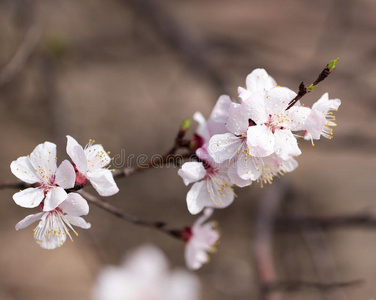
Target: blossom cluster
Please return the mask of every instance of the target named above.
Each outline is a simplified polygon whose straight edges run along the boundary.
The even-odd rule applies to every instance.
[[[336,125],[332,111],[336,111],[342,102],[338,99],[329,99],[327,92],[310,108],[303,105],[298,100],[290,109],[289,104],[298,95],[286,87],[279,86],[273,78],[263,69],[256,69],[246,77],[246,88],[238,87],[239,102],[233,102],[227,94],[220,96],[207,121],[200,112],[195,113],[193,117],[199,124],[195,136],[196,143],[199,147],[196,152],[197,161],[186,162],[178,172],[186,185],[194,183],[188,193],[186,198],[188,210],[192,215],[200,212],[206,207],[223,208],[228,206],[234,201],[235,195],[233,186],[243,187],[251,185],[255,181],[265,184],[272,183],[274,177],[293,171],[299,165],[294,158],[301,154],[297,139],[302,138],[309,141],[318,140],[322,136],[331,140],[333,134],[332,127]]]
[[[86,229],[90,228],[90,223],[86,222],[81,216],[89,214],[89,207],[87,201],[76,191],[84,187],[88,180],[101,196],[111,196],[119,191],[111,172],[106,166],[112,161],[101,145],[95,144],[92,139],[84,149],[73,137],[67,136],[68,140],[66,150],[73,163],[65,159],[57,168],[56,145],[50,142],[46,142],[37,146],[30,155],[21,157],[11,163],[11,170],[14,175],[31,186],[13,195],[14,202],[23,208],[32,208],[39,207],[41,212],[29,215],[16,224],[16,230],[24,228],[39,220],[39,224],[34,230],[34,239],[42,248],[53,249],[62,246],[68,237],[72,240],[71,230],[75,235],[79,235],[72,226],[76,226]]]

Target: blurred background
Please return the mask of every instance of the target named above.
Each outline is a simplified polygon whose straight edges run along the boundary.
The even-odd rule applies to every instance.
[[[312,93],[304,97],[303,103],[310,105],[327,91],[332,98],[341,98],[342,105],[336,115],[339,126],[335,128],[333,140],[319,140],[313,148],[309,142],[300,142],[303,153],[298,159],[300,168],[280,180],[295,194],[281,205],[278,213],[327,217],[352,214],[376,213],[375,199],[376,77],[376,2],[372,0],[286,0],[282,1],[262,0],[163,0],[100,0],[63,1],[1,0],[0,5],[0,83],[1,139],[0,176],[1,180],[14,180],[9,168],[11,161],[32,151],[36,145],[47,140],[58,144],[59,162],[65,158],[66,134],[72,135],[83,145],[92,137],[114,155],[164,154],[171,146],[181,121],[200,110],[207,118],[218,96],[225,93],[236,99],[238,86],[245,86],[246,75],[256,68],[263,67],[283,86],[296,90],[301,81],[310,84],[332,58],[341,57],[336,71]],[[169,257],[174,267],[184,267],[183,244],[161,233],[129,224],[92,205],[86,220],[92,223],[92,230],[79,230],[80,236],[54,252],[41,249],[33,240],[32,227],[16,232],[13,225],[33,211],[16,206],[12,199],[13,190],[2,190],[0,206],[0,299],[88,299],[99,270],[104,264],[118,264],[126,252],[141,244],[152,243],[161,248]],[[368,227],[341,227],[334,230],[296,228],[289,231],[279,231],[277,226],[273,240],[273,257],[277,270],[278,280],[303,280],[309,282],[329,282],[363,280],[360,284],[339,289],[301,288],[283,293],[283,299],[370,299],[376,297],[376,231]],[[216,211],[213,218],[219,221],[222,236],[218,251],[207,265],[197,272],[203,284],[203,299],[260,299],[260,286],[254,262],[253,249],[258,207],[269,187],[262,189],[256,183],[249,188],[237,190],[239,197],[227,210]],[[189,225],[196,219],[186,210],[185,197],[188,189],[177,175],[177,168],[151,170],[118,181],[120,193],[107,200],[115,206],[145,219],[166,221],[174,227]]]

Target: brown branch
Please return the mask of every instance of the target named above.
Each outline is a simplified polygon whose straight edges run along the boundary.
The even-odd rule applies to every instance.
[[[306,87],[304,83],[302,81],[299,86],[299,90],[296,97],[290,101],[290,102],[286,110],[290,109],[293,106],[306,94],[313,91],[319,83],[326,79],[329,74],[334,71],[336,63],[337,63],[338,59],[331,61],[322,71],[316,79],[310,86]]]
[[[137,225],[151,228],[157,230],[175,238],[181,239],[181,234],[182,230],[170,229],[166,229],[166,222],[154,221],[146,221],[122,211],[107,202],[83,190],[78,191],[88,202],[93,204],[99,207],[117,217],[133,224]]]

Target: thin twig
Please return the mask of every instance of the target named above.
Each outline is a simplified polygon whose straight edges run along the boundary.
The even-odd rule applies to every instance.
[[[81,189],[78,193],[79,193],[89,202],[94,204],[119,218],[136,225],[147,227],[160,231],[166,234],[175,238],[181,239],[181,230],[170,229],[166,228],[166,223],[158,221],[146,221],[141,219],[137,217],[124,212],[105,201]]]

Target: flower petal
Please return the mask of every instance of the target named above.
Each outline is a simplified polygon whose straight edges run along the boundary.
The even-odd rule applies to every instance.
[[[59,207],[66,214],[72,216],[78,216],[87,215],[89,211],[89,206],[87,202],[80,194],[76,193],[68,193],[67,199],[60,204]]]
[[[33,151],[30,155],[30,161],[39,176],[44,182],[48,182],[52,176],[54,176],[57,168],[56,159],[56,146],[54,143],[47,142],[39,144]]]
[[[13,195],[13,199],[17,205],[27,208],[32,208],[36,207],[41,203],[45,196],[43,190],[38,188],[28,188],[26,189],[21,191]]]
[[[72,165],[68,160],[64,160],[60,165],[57,170],[56,173],[55,182],[61,187],[65,189],[69,189],[74,187],[75,183],[76,176],[75,171]]]
[[[274,79],[263,69],[258,68],[253,71],[247,76],[246,81],[247,90],[251,92],[256,91],[264,90],[267,91],[277,86],[277,85]]]
[[[227,130],[234,134],[235,135],[240,135],[245,133],[248,127],[249,122],[249,118],[248,113],[244,108],[243,106],[235,103],[232,103],[232,105],[230,105],[226,126]]]
[[[82,218],[78,216],[76,216],[66,215],[65,217],[69,222],[72,225],[83,228],[84,229],[89,229],[91,226],[91,224],[87,222]]]
[[[273,134],[267,126],[262,124],[263,125],[251,126],[249,127],[247,133],[247,138],[248,150],[251,155],[258,157],[264,157],[269,155],[273,153],[274,151],[275,139]]]
[[[43,211],[51,211],[58,207],[61,203],[67,199],[67,194],[65,190],[61,187],[56,186],[52,188],[47,192],[44,202]]]
[[[339,99],[329,99],[329,97],[328,93],[324,93],[321,98],[313,104],[312,109],[317,110],[324,114],[324,115],[328,113],[329,111],[334,110],[338,110],[338,109],[341,104],[341,100]]]
[[[79,172],[83,174],[86,174],[87,170],[87,159],[84,151],[81,145],[72,137],[71,136],[67,135],[67,144],[66,149],[67,153],[70,157],[75,165]]]
[[[103,145],[97,144],[95,144],[88,147],[84,150],[86,156],[87,162],[87,167],[88,171],[93,172],[106,166],[111,162],[111,159],[107,153],[102,146]]]
[[[220,163],[226,160],[233,158],[237,153],[243,142],[242,138],[236,136],[230,133],[221,134],[215,135],[210,139],[209,143],[208,152],[215,162]]]
[[[239,155],[237,160],[236,161],[236,171],[239,177],[245,181],[251,180],[254,181],[258,179],[262,173],[263,166],[262,165],[262,160],[261,158],[249,156],[246,152],[241,155]]]
[[[45,212],[38,212],[40,213],[32,214],[27,216],[16,224],[15,227],[16,230],[22,229],[27,227],[33,223],[41,219]]]
[[[237,171],[237,167],[235,162],[228,170],[228,176],[232,183],[238,186],[239,187],[243,187],[248,186],[252,184],[252,180],[251,179],[245,180],[240,177]]]
[[[181,169],[178,170],[178,175],[182,177],[183,180],[185,185],[201,180],[206,174],[206,171],[204,167],[202,162],[187,162],[182,165]]]
[[[11,171],[16,177],[25,182],[31,184],[35,183],[40,181],[39,175],[35,172],[35,170],[28,157],[24,156],[23,157],[19,157],[17,160],[12,162],[10,166],[11,170]]]
[[[266,97],[265,102],[267,109],[268,114],[272,115],[275,114],[284,113],[290,102],[296,96],[295,92],[285,87],[275,87],[267,93]]]
[[[227,118],[232,101],[228,95],[221,95],[218,99],[212,111],[209,119],[214,122],[221,123],[226,123]]]
[[[187,194],[186,200],[187,202],[188,211],[192,214],[197,214],[202,211],[206,204],[210,204],[210,196],[207,190],[206,183],[205,179],[202,181],[194,183],[190,190]]]
[[[284,160],[287,160],[294,156],[297,156],[301,154],[301,152],[298,146],[296,138],[294,136],[290,130],[276,130],[274,134],[275,138],[275,152],[278,156]]]
[[[101,196],[111,196],[117,193],[119,190],[114,180],[113,175],[111,171],[107,169],[98,169],[100,170],[96,170],[93,172],[89,172],[87,173],[87,177],[90,181],[93,186],[96,190]]]

